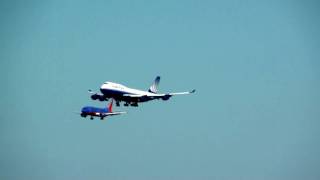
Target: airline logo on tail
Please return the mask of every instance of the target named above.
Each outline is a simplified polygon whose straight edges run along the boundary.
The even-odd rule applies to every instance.
[[[155,80],[154,81],[154,82],[149,89],[148,92],[155,93],[159,92],[158,91],[158,88],[160,80],[160,76],[157,76]]]
[[[113,99],[112,99],[109,105],[108,110],[109,112],[113,112],[112,109],[113,103]]]

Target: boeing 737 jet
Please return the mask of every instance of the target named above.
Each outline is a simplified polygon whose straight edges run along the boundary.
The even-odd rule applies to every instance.
[[[123,85],[116,83],[110,82],[106,82],[100,86],[100,92],[103,94],[97,93],[95,93],[90,90],[89,91],[92,95],[91,94],[91,99],[95,100],[99,99],[101,101],[107,101],[109,97],[115,99],[117,107],[118,105],[119,107],[121,101],[125,102],[123,106],[138,106],[138,103],[145,102],[156,99],[169,100],[171,96],[178,95],[183,95],[190,94],[195,92],[195,90],[190,91],[186,92],[166,93],[158,93],[158,89],[157,89],[160,81],[160,77],[158,75],[150,87],[148,91],[146,91],[135,89],[129,88]]]
[[[111,102],[108,107],[104,108],[100,108],[89,106],[83,107],[80,114],[82,117],[91,116],[90,118],[92,121],[94,116],[98,117],[102,120],[105,118],[103,117],[109,116],[118,115],[126,113],[127,112],[113,112],[112,110],[113,100],[111,100]]]

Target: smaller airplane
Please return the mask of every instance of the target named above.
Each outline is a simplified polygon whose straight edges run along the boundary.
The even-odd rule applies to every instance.
[[[110,116],[124,114],[127,112],[113,112],[112,109],[113,103],[113,99],[112,99],[108,107],[104,108],[99,108],[90,106],[86,106],[82,108],[81,113],[81,117],[91,116],[90,118],[91,120],[95,119],[93,118],[94,116],[99,117],[102,121],[106,116]]]

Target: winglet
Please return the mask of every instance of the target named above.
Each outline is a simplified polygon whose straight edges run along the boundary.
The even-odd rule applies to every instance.
[[[111,113],[112,112],[113,100],[114,99],[112,99],[108,107],[108,111]]]
[[[192,89],[194,90],[190,91],[190,93],[195,93],[196,91],[196,89]]]

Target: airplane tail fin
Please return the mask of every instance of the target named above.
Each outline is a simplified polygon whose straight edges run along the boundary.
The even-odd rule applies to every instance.
[[[157,89],[160,82],[160,76],[157,76],[153,83],[150,87],[148,91],[152,93],[157,93],[158,91],[158,89]]]
[[[108,107],[108,111],[110,112],[114,112],[112,110],[113,103],[113,99],[112,99]]]

